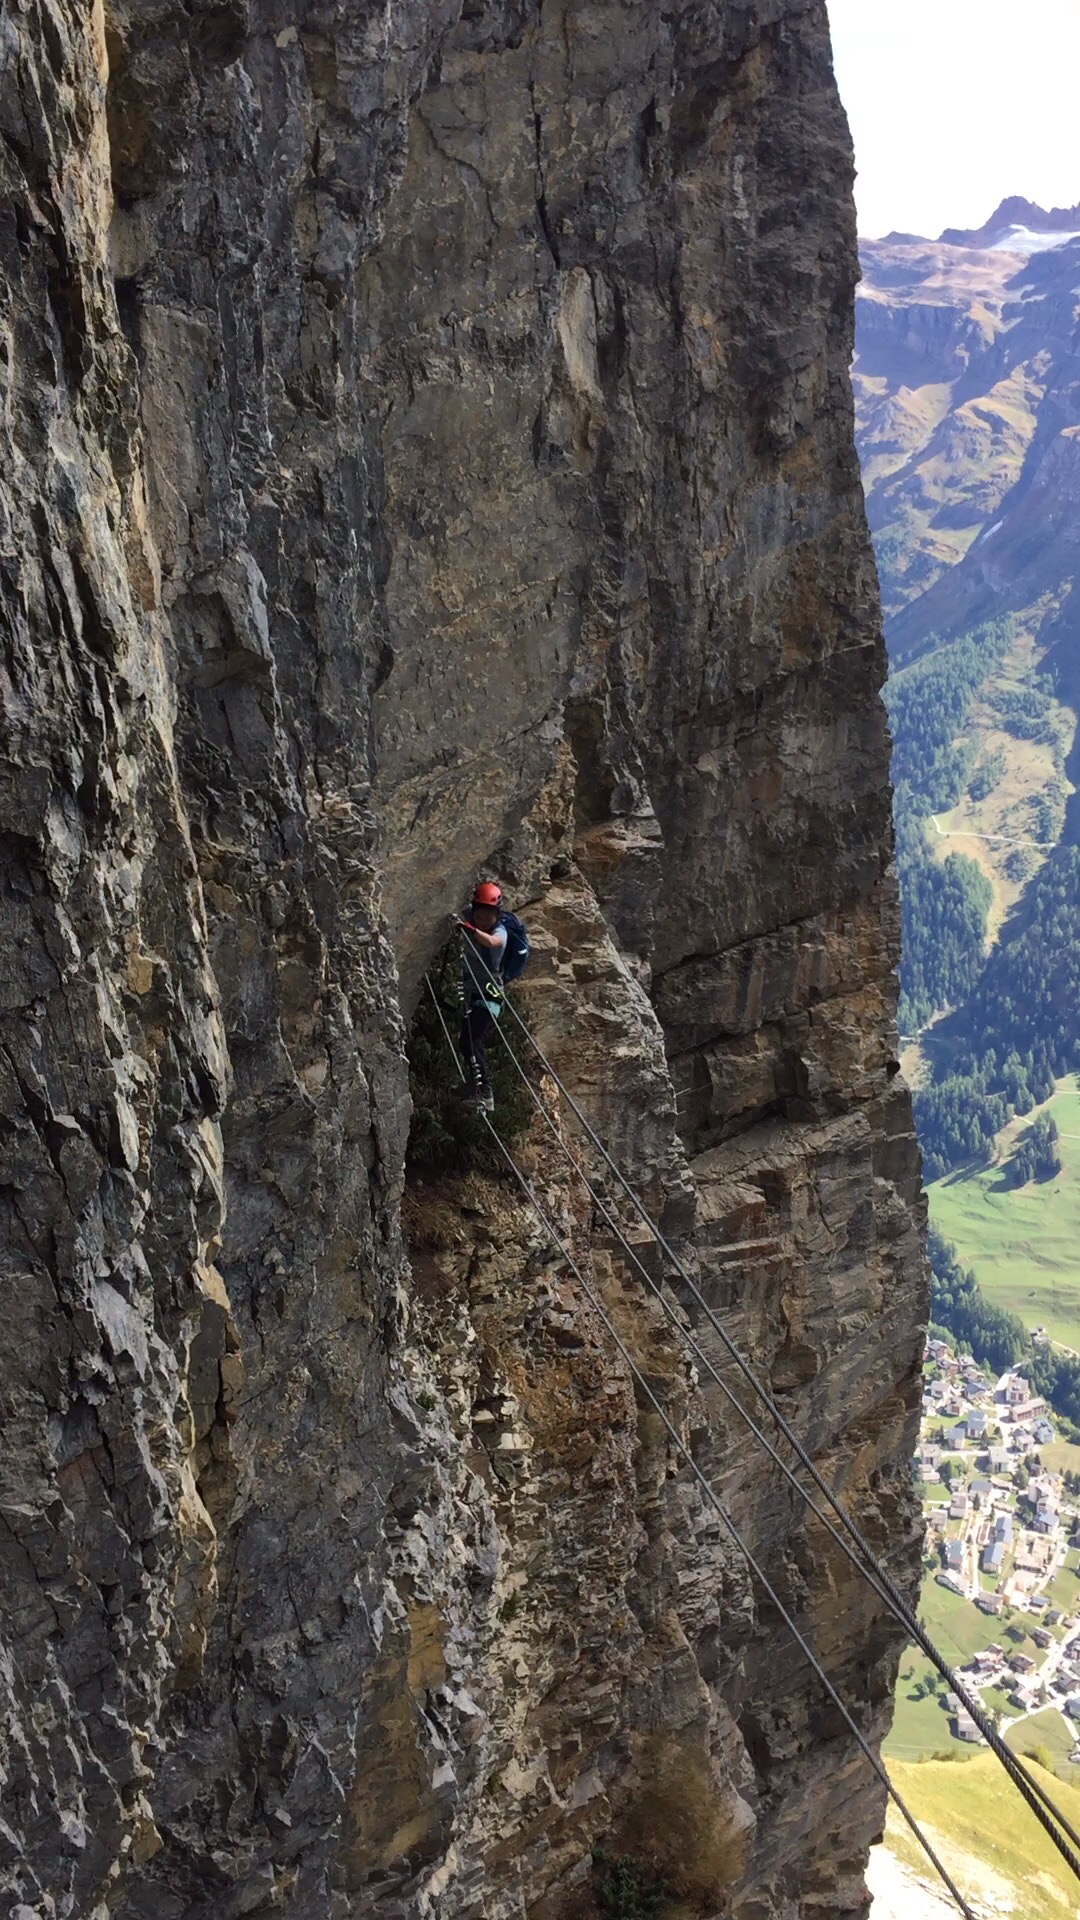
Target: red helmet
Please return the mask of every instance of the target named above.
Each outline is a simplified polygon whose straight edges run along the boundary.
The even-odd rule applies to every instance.
[[[502,901],[502,892],[500,887],[492,882],[481,882],[476,886],[473,897],[473,906],[500,908]]]

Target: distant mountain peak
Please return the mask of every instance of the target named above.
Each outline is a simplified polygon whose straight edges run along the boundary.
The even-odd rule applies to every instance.
[[[1080,235],[1080,202],[1070,208],[1045,209],[1020,196],[1012,196],[1004,199],[982,228],[975,230],[947,229],[939,236],[942,244],[987,250],[1014,249],[1019,252],[1039,251]]]
[[[1008,612],[1024,617],[1042,655],[1061,646],[1068,652],[1070,695],[1080,700],[1080,458],[1080,347],[1074,319],[1080,276],[1080,207],[1048,212],[1021,199],[1007,199],[978,232],[931,241],[863,242],[853,374],[868,513],[876,543],[891,657],[908,661],[925,648],[931,636],[954,638]]]

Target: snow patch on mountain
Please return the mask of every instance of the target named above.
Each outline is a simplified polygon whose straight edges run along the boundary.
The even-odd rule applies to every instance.
[[[1038,231],[1028,226],[1014,225],[1008,228],[997,238],[991,242],[987,250],[998,252],[1012,252],[1028,255],[1058,248],[1080,238],[1080,230],[1072,232],[1050,232]]]

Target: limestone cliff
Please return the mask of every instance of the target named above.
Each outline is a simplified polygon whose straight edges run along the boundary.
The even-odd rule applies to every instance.
[[[23,0],[0,24],[3,678],[3,1488],[0,1879],[16,1917],[567,1916],[590,1913],[593,1845],[663,1868],[679,1913],[775,1920],[864,1912],[863,1860],[882,1819],[880,1790],[686,1476],[601,1324],[514,1189],[491,1172],[406,1185],[407,1024],[451,908],[482,866],[500,871],[538,941],[526,1002],[544,1045],[900,1578],[915,1577],[917,1526],[909,1480],[922,1294],[915,1142],[892,1051],[896,948],[878,607],[854,450],[848,374],[855,260],[849,142],[833,84],[823,0],[383,0]],[[871,1734],[884,1729],[897,1635],[715,1393],[702,1391],[661,1315],[540,1130],[522,1154],[643,1369]]]

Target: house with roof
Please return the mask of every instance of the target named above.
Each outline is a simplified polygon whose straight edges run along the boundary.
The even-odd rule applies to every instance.
[[[1047,1403],[1042,1396],[1032,1395],[1027,1400],[1013,1405],[1012,1409],[1013,1419],[1020,1421],[1033,1422],[1038,1415],[1045,1415],[1047,1408]]]
[[[971,1743],[980,1743],[984,1739],[974,1721],[966,1710],[961,1709],[954,1717],[952,1730],[956,1738]]]
[[[966,1517],[968,1512],[968,1501],[966,1493],[961,1491],[954,1494],[950,1502],[949,1511],[950,1519],[962,1519]]]
[[[1034,1422],[1034,1439],[1038,1445],[1049,1445],[1054,1441],[1055,1433],[1053,1426],[1046,1418],[1040,1418]]]
[[[972,1407],[964,1417],[963,1427],[970,1440],[979,1440],[986,1436],[989,1424],[987,1412],[981,1407]]]
[[[968,1491],[972,1497],[978,1497],[984,1505],[991,1499],[993,1490],[991,1481],[985,1477],[975,1477],[970,1481]]]
[[[997,1615],[1002,1612],[1004,1604],[1003,1596],[999,1593],[990,1593],[984,1592],[976,1595],[974,1603],[977,1608],[986,1614]]]
[[[1005,1552],[1004,1542],[995,1539],[985,1547],[982,1554],[981,1563],[983,1571],[995,1575],[1000,1574],[1003,1568]]]
[[[996,1516],[994,1522],[994,1539],[1006,1546],[1011,1545],[1013,1540],[1013,1517],[1008,1511],[999,1511]]]
[[[946,1566],[953,1571],[962,1571],[964,1563],[964,1549],[963,1542],[959,1540],[950,1540],[946,1542],[945,1557]]]

